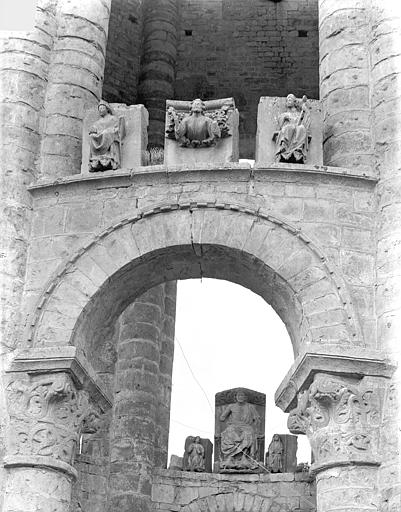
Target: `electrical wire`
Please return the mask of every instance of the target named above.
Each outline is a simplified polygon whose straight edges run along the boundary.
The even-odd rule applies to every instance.
[[[204,395],[206,399],[210,409],[213,415],[214,415],[214,410],[208,397],[208,396],[205,391],[201,384],[195,375],[187,358],[184,351],[182,346],[177,337],[175,337],[175,341],[177,342],[186,363],[189,369],[192,376]]]

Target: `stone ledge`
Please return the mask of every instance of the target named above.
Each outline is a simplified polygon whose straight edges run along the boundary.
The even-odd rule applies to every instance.
[[[187,481],[226,481],[235,482],[239,480],[242,482],[268,483],[273,482],[291,482],[295,481],[300,482],[310,482],[310,475],[307,473],[271,473],[249,474],[231,474],[209,473],[199,473],[184,471],[164,469],[157,468],[153,470],[154,483],[162,483],[167,479]],[[294,478],[296,474],[298,478]]]
[[[259,163],[254,165],[254,174],[256,175],[260,172],[282,172],[303,173],[323,175],[336,176],[349,178],[360,179],[376,182],[379,180],[375,175],[369,175],[362,171],[356,168],[351,169],[349,168],[330,166],[301,164],[291,164],[281,163],[269,164]]]
[[[105,411],[112,407],[112,400],[108,395],[106,390],[98,378],[92,367],[83,354],[79,353],[76,347],[72,346],[66,346],[62,347],[56,347],[28,349],[20,351],[11,363],[6,373],[16,373],[23,372],[32,375],[66,372],[70,375],[78,389],[83,389],[88,392],[90,397]]]
[[[326,373],[346,377],[361,379],[365,376],[369,376],[390,378],[397,367],[381,352],[364,347],[356,347],[350,348],[335,345],[327,347],[308,345],[297,358],[275,393],[275,404],[285,412],[290,412],[296,405],[298,393],[308,388],[312,382],[315,373]]]
[[[149,175],[165,175],[170,176],[174,174],[208,171],[220,172],[235,171],[245,171],[249,178],[254,178],[266,174],[286,172],[296,174],[304,174],[347,178],[368,181],[376,183],[378,178],[369,175],[357,169],[351,169],[339,167],[296,164],[276,164],[264,165],[260,164],[252,168],[249,163],[232,163],[216,165],[208,164],[171,166],[167,167],[163,165],[145,166],[139,167],[132,169],[121,169],[90,174],[73,174],[64,178],[60,178],[55,180],[40,180],[27,188],[32,192],[51,187],[77,183],[121,180],[130,183],[137,177]]]

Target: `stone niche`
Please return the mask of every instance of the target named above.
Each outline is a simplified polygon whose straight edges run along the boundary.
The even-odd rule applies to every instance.
[[[220,165],[239,161],[239,141],[238,128],[239,116],[233,97],[202,102],[201,100],[187,101],[166,100],[166,133],[164,155],[164,164],[168,166],[183,165],[193,166],[205,164],[210,165]],[[203,111],[193,124],[198,123],[209,124],[210,128],[214,135],[214,139],[210,143],[196,144],[194,133],[191,126],[194,116],[192,109],[195,102],[201,102]]]
[[[235,388],[220,392],[215,395],[215,432],[214,455],[214,472],[235,473],[257,473],[263,471],[265,440],[265,413],[266,395],[246,388]]]
[[[121,141],[120,154],[121,152],[121,164],[118,168],[135,168],[144,165],[146,161],[146,152],[148,140],[147,130],[148,124],[148,113],[146,108],[142,104],[134,105],[129,105],[117,103],[109,103],[114,115],[119,118],[124,127],[124,136]],[[88,111],[83,121],[82,154],[81,174],[99,175],[102,171],[94,172],[89,172],[90,146],[90,138],[89,133],[90,129],[99,118],[99,114],[98,107],[94,107]]]
[[[280,131],[279,127],[280,117],[288,111],[287,100],[288,97],[261,97],[259,102],[257,120],[255,167],[268,167],[275,164],[286,165],[323,165],[323,125],[320,101],[316,100],[306,99],[305,103],[308,113],[309,120],[307,132],[307,136],[308,140],[307,145],[306,157],[303,161],[298,163],[293,160],[287,163],[283,161],[278,161],[276,154],[277,148],[276,142]],[[299,104],[302,100],[298,98]]]

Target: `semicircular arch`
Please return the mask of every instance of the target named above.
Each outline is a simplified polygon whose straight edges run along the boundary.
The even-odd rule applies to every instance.
[[[289,509],[286,505],[287,500],[282,498],[261,496],[255,493],[243,491],[238,491],[234,492],[226,492],[218,494],[212,494],[208,496],[191,501],[191,503],[184,505],[180,508],[180,512],[199,512],[208,511],[231,512],[264,512],[274,508],[275,511],[280,512]]]
[[[359,324],[345,285],[339,274],[316,245],[296,227],[277,218],[262,210],[255,210],[239,205],[198,202],[199,203],[164,204],[123,219],[97,235],[59,267],[45,288],[32,315],[28,337],[33,345],[81,345],[87,354],[107,332],[124,309],[146,290],[165,281],[198,277],[211,277],[229,280],[247,287],[264,298],[277,312],[288,329],[296,356],[303,344],[313,342],[359,344],[361,339]]]

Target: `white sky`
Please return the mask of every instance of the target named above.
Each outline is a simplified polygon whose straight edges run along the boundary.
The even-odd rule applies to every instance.
[[[13,30],[24,31],[29,31],[33,29],[36,0],[0,0],[0,30],[4,30],[9,31]]]
[[[271,307],[259,296],[240,286],[226,281],[210,279],[179,281],[178,288],[176,327],[176,339],[180,343],[195,376],[205,391],[212,406],[212,411],[205,396],[189,370],[178,343],[175,345],[169,448],[169,460],[171,454],[182,456],[186,436],[199,435],[214,441],[214,397],[216,392],[236,387],[246,387],[266,394],[266,450],[274,433],[289,434],[286,424],[287,415],[274,405],[274,393],[294,360],[290,338],[283,323]],[[310,461],[310,448],[305,436],[298,436],[298,462]]]

